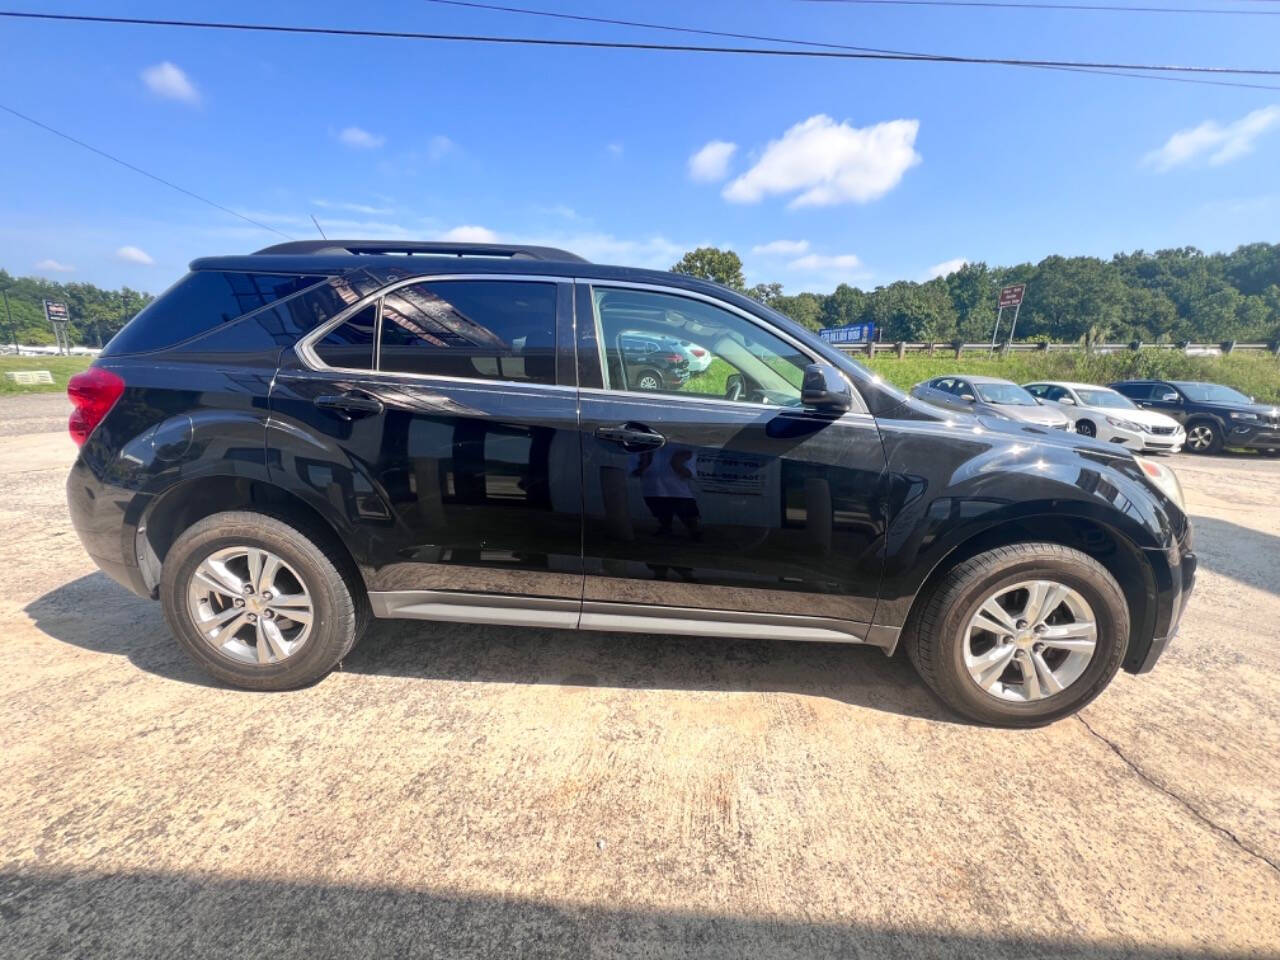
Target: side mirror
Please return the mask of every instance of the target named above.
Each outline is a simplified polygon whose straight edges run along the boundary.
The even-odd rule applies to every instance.
[[[1076,406],[1076,401],[1072,397],[1068,396],[1064,396],[1058,400],[1059,404]]]
[[[977,400],[976,396],[969,394],[960,394],[960,399],[968,403],[972,404],[976,404]]]
[[[813,363],[805,368],[802,385],[802,404],[808,408],[830,412],[844,413],[851,409],[853,404],[852,390],[849,384],[835,367],[822,363]]]
[[[745,398],[746,393],[745,382],[741,373],[734,373],[727,376],[725,382],[725,399],[739,401]]]
[[[1180,401],[1177,392],[1170,391],[1161,395],[1158,399],[1162,402],[1176,403]]]

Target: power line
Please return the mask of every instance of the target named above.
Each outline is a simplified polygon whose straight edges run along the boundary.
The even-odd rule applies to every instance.
[[[1254,16],[1280,15],[1280,10],[1209,7],[1185,7],[1091,4],[1064,2],[1009,2],[1005,0],[809,0],[809,2],[867,5],[1018,9],[1031,10],[1060,10],[1100,12],[1231,15]]]
[[[277,229],[262,223],[200,195],[68,134],[54,128],[13,108],[0,103],[0,109],[20,119],[107,159],[128,169],[221,211],[230,214],[255,226],[291,240],[296,239]]]
[[[707,36],[755,40],[830,49],[894,54],[912,57],[926,57],[930,54],[777,36],[739,33],[648,22],[565,13],[504,5],[483,3],[472,0],[425,0],[431,3],[496,12],[503,12],[565,20],[623,26]],[[1280,86],[1229,81],[1167,76],[1078,67],[1054,67],[1045,68],[1091,74],[1139,79],[1253,89],[1280,90]]]
[[[887,53],[820,49],[786,49],[766,47],[739,47],[480,35],[244,23],[0,11],[0,17],[45,21],[175,27],[230,31],[416,40],[552,47],[745,55],[793,58],[930,62],[984,65],[1055,67],[1076,69],[1117,70],[1257,76],[1280,76],[1280,68],[1252,68],[1196,65],[1148,64],[932,54]]]

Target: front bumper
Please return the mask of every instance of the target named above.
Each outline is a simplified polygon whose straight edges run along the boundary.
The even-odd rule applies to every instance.
[[[1185,445],[1186,435],[1184,430],[1179,429],[1175,433],[1162,435],[1147,433],[1142,434],[1144,451],[1165,452],[1177,452]]]
[[[1138,674],[1149,672],[1177,634],[1195,584],[1198,559],[1191,548],[1191,534],[1189,528],[1182,541],[1164,551],[1154,551],[1165,555],[1167,562],[1167,576],[1158,577],[1156,599],[1158,606],[1154,635],[1146,649],[1130,652],[1123,665],[1126,671]]]
[[[1230,447],[1257,449],[1273,449],[1280,448],[1280,425],[1242,421],[1233,421],[1228,424],[1228,431],[1223,442]]]

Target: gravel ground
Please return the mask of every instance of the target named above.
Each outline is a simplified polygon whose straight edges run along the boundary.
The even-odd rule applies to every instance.
[[[210,685],[169,638],[158,605],[133,597],[95,571],[67,522],[62,484],[73,453],[57,396],[0,401],[0,563],[9,584],[0,601],[6,669],[0,676],[0,957],[336,956],[799,957],[1280,956],[1280,460],[1174,457],[1195,518],[1203,574],[1181,636],[1150,676],[1123,676],[1080,717],[1029,733],[990,730],[957,722],[921,686],[905,663],[856,646],[721,641],[418,624],[378,623],[337,674],[302,692],[256,695]]]

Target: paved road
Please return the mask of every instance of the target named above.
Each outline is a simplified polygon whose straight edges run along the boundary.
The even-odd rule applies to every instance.
[[[1176,458],[1196,521],[1204,575],[1183,635],[1151,676],[1119,679],[1083,716],[1031,733],[990,730],[957,723],[917,682],[907,665],[865,648],[381,623],[338,673],[304,692],[256,695],[211,686],[169,639],[157,605],[132,597],[93,570],[66,521],[62,485],[73,450],[65,435],[20,429],[63,412],[47,399],[0,402],[0,510],[0,631],[7,669],[0,673],[0,955],[7,957],[335,956],[866,957],[1277,956],[1280,936],[1280,460]]]

